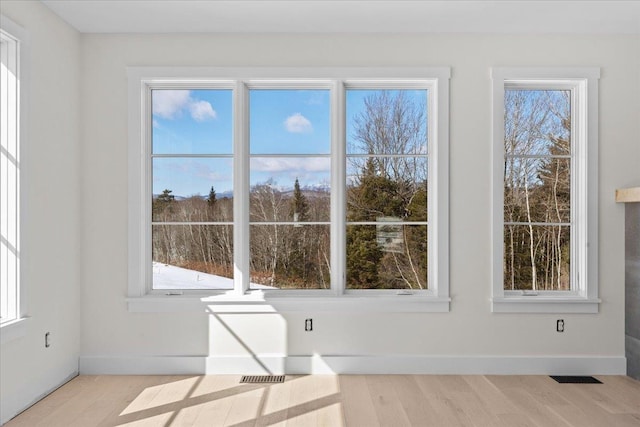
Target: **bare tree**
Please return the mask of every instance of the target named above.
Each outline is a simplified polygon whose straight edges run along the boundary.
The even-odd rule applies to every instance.
[[[524,286],[533,290],[544,289],[561,289],[566,281],[568,259],[563,259],[568,243],[567,233],[562,226],[544,225],[568,222],[567,214],[570,210],[570,170],[568,157],[570,153],[570,105],[567,91],[506,90],[505,95],[505,131],[504,220],[507,224],[505,228],[505,288],[516,289]],[[528,269],[523,265],[526,258],[528,263]]]
[[[364,99],[364,110],[354,118],[354,126],[355,130],[349,148],[349,153],[356,153],[374,155],[416,155],[427,154],[427,129],[426,106],[415,102],[408,97],[404,91],[390,91],[384,90]],[[425,168],[419,167],[419,162],[416,157],[375,157],[379,171],[387,176],[392,180],[398,182],[404,181],[417,182],[426,180]],[[366,160],[351,156],[350,161],[356,170],[363,170]]]

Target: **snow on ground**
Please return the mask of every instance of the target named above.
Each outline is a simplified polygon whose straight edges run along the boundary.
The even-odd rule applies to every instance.
[[[153,288],[156,289],[214,289],[229,290],[233,289],[233,279],[178,267],[153,261]],[[253,289],[275,289],[274,287],[252,283],[249,286]]]

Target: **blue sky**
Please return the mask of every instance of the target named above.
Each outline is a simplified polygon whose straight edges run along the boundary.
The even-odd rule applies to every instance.
[[[279,187],[291,188],[297,177],[302,186],[328,186],[330,179],[330,161],[327,156],[330,152],[330,94],[328,90],[250,90],[250,151],[252,156],[250,178],[251,186],[269,180]],[[152,95],[153,113],[152,145],[154,154],[203,154],[232,155],[233,127],[232,91],[217,90],[154,90]],[[207,195],[211,186],[215,187],[216,193],[221,194],[232,190],[232,158],[186,158],[154,158],[153,194],[160,194],[165,188],[172,190],[174,195],[186,197],[197,194]],[[349,90],[347,96],[347,140],[353,132],[352,118],[363,110],[363,100],[377,91]],[[411,99],[422,103],[426,102],[425,91],[407,91]],[[273,157],[278,154],[295,154],[301,157]]]

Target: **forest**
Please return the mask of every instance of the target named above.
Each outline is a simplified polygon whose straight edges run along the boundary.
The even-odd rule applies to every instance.
[[[504,232],[504,290],[568,290],[570,286],[571,202],[571,120],[570,92],[557,90],[506,90],[505,98]]]
[[[346,287],[353,289],[427,289],[427,200],[426,105],[413,102],[400,91],[381,91],[365,100],[365,110],[355,119],[356,124],[347,159],[346,277]],[[250,187],[250,283],[285,289],[328,289],[330,285],[330,188],[317,187],[317,183],[301,183],[297,178],[292,189],[282,189],[273,179]],[[217,197],[215,188],[211,186],[208,196],[176,197],[169,188],[154,197],[152,203],[152,252],[154,261],[225,277],[233,277],[233,198]]]
[[[376,95],[365,99],[365,108],[355,120],[355,131],[347,148],[346,217],[346,289],[428,289],[428,232],[427,133],[426,106],[417,104],[403,95],[403,91],[381,91]],[[565,290],[570,287],[571,159],[570,99],[568,91],[506,90],[505,95],[504,219],[504,289]],[[250,282],[282,289],[330,289],[330,190],[296,180],[292,189],[282,189],[272,179],[250,187]],[[233,276],[233,197],[218,197],[212,186],[207,197],[176,198],[169,188],[154,196],[152,204],[153,230],[152,252],[154,261],[229,278]]]
[[[348,287],[361,289],[402,288],[426,288],[427,225],[406,225],[397,223],[415,220],[426,221],[426,183],[419,185],[400,184],[376,173],[377,168],[375,159],[370,158],[358,184],[348,188],[349,211],[347,219],[358,223],[346,227]],[[281,288],[296,289],[324,289],[330,287],[330,236],[329,227],[330,191],[302,189],[297,179],[293,191],[282,191],[271,183],[255,185],[250,191],[250,282]],[[199,225],[192,222],[232,222],[232,198],[217,198],[212,188],[207,199],[197,196],[177,200],[168,189],[153,199],[153,260],[159,262],[225,277],[233,277],[233,238],[232,225]],[[162,222],[184,222],[185,225],[166,225]]]

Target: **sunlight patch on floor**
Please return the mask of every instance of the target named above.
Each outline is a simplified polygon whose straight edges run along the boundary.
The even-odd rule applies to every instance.
[[[202,377],[202,381],[197,384],[190,397],[200,397],[211,393],[222,392],[240,386],[239,382],[240,376],[238,375],[221,375],[211,376],[207,375]]]
[[[145,388],[125,409],[120,415],[124,415],[149,409],[181,401],[188,397],[191,391],[198,381],[200,377],[194,377],[175,381],[169,383]]]
[[[224,425],[234,425],[256,419],[260,413],[260,409],[265,391],[265,388],[259,388],[245,392],[237,394],[225,421]]]
[[[123,424],[119,424],[115,427],[155,427],[169,425],[171,419],[174,415],[174,411],[170,411],[165,413],[154,416],[143,418],[145,419],[138,420]]]

